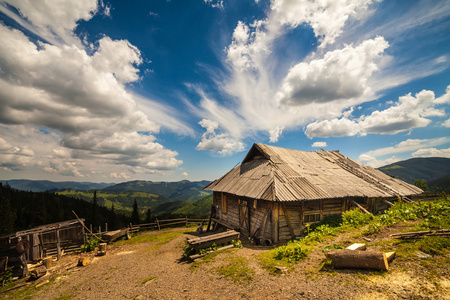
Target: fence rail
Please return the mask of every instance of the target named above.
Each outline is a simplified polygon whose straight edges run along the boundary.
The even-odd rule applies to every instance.
[[[143,224],[135,224],[129,223],[128,227],[131,233],[135,233],[141,231],[154,229],[161,230],[162,227],[169,226],[179,225],[183,224],[187,227],[190,224],[197,224],[206,223],[209,219],[193,219],[187,217],[183,218],[171,219],[160,220],[156,218],[155,222]],[[102,231],[102,227],[100,225],[97,232],[92,231],[92,224],[90,227],[92,232],[96,235],[100,235],[104,233],[108,232],[108,224],[105,224],[105,231]],[[92,234],[87,233],[88,236],[92,236]]]

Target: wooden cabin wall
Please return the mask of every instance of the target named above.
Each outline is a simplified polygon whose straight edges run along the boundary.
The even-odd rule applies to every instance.
[[[301,202],[285,202],[280,205],[279,216],[279,223],[278,232],[279,240],[287,240],[292,239],[288,223],[288,219],[290,223],[295,236],[300,236],[302,232],[303,228],[302,221],[302,207]]]
[[[218,192],[213,192],[213,201],[216,208],[216,214],[217,218],[226,223],[232,228],[239,228],[239,212],[238,199],[236,195],[225,193],[226,197],[226,203],[227,207],[225,212],[222,206],[222,193]]]

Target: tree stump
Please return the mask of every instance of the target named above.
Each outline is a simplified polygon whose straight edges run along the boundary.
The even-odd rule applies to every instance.
[[[105,255],[106,253],[106,249],[107,243],[100,243],[99,245],[99,249],[97,255]]]
[[[52,268],[53,257],[51,256],[44,258],[43,261],[43,265],[48,269]]]
[[[86,257],[82,257],[78,259],[78,266],[85,266],[89,264],[90,263],[90,259]]]
[[[324,255],[332,260],[332,266],[335,268],[349,268],[372,269],[388,271],[389,267],[385,252],[371,251],[362,251],[354,250],[338,249],[334,249],[329,251]]]

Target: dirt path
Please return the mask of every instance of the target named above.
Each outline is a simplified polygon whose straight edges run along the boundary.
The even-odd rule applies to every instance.
[[[311,252],[307,259],[297,264],[293,270],[285,275],[270,275],[258,262],[258,256],[268,248],[247,245],[241,249],[220,254],[212,261],[192,268],[192,264],[180,260],[183,252],[182,247],[188,234],[184,234],[159,247],[156,242],[133,245],[113,246],[109,248],[107,255],[94,258],[91,264],[84,267],[77,267],[59,276],[34,292],[31,299],[383,299],[450,299],[450,275],[444,272],[439,282],[432,282],[426,278],[426,271],[421,278],[417,269],[409,270],[407,265],[393,263],[389,273],[379,273],[371,271],[351,270],[323,270],[320,266],[324,257],[321,251]],[[254,272],[250,281],[235,282],[216,272],[218,268],[239,257],[243,257]],[[64,261],[77,260],[78,255],[65,256]],[[347,242],[352,238],[343,234],[339,242]],[[176,232],[187,231],[183,228],[163,232]],[[156,232],[147,232],[146,235],[159,234]],[[447,270],[450,263],[442,268]]]

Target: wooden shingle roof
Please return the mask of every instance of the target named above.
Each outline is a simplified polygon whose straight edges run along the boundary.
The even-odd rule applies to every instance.
[[[415,186],[389,176],[371,167],[365,166],[351,159],[344,156],[337,151],[319,151],[311,152],[287,149],[263,144],[254,144],[241,164],[207,186],[205,190],[229,193],[244,197],[274,201],[291,201],[325,199],[352,197],[383,197],[404,196],[422,193],[422,190]]]

